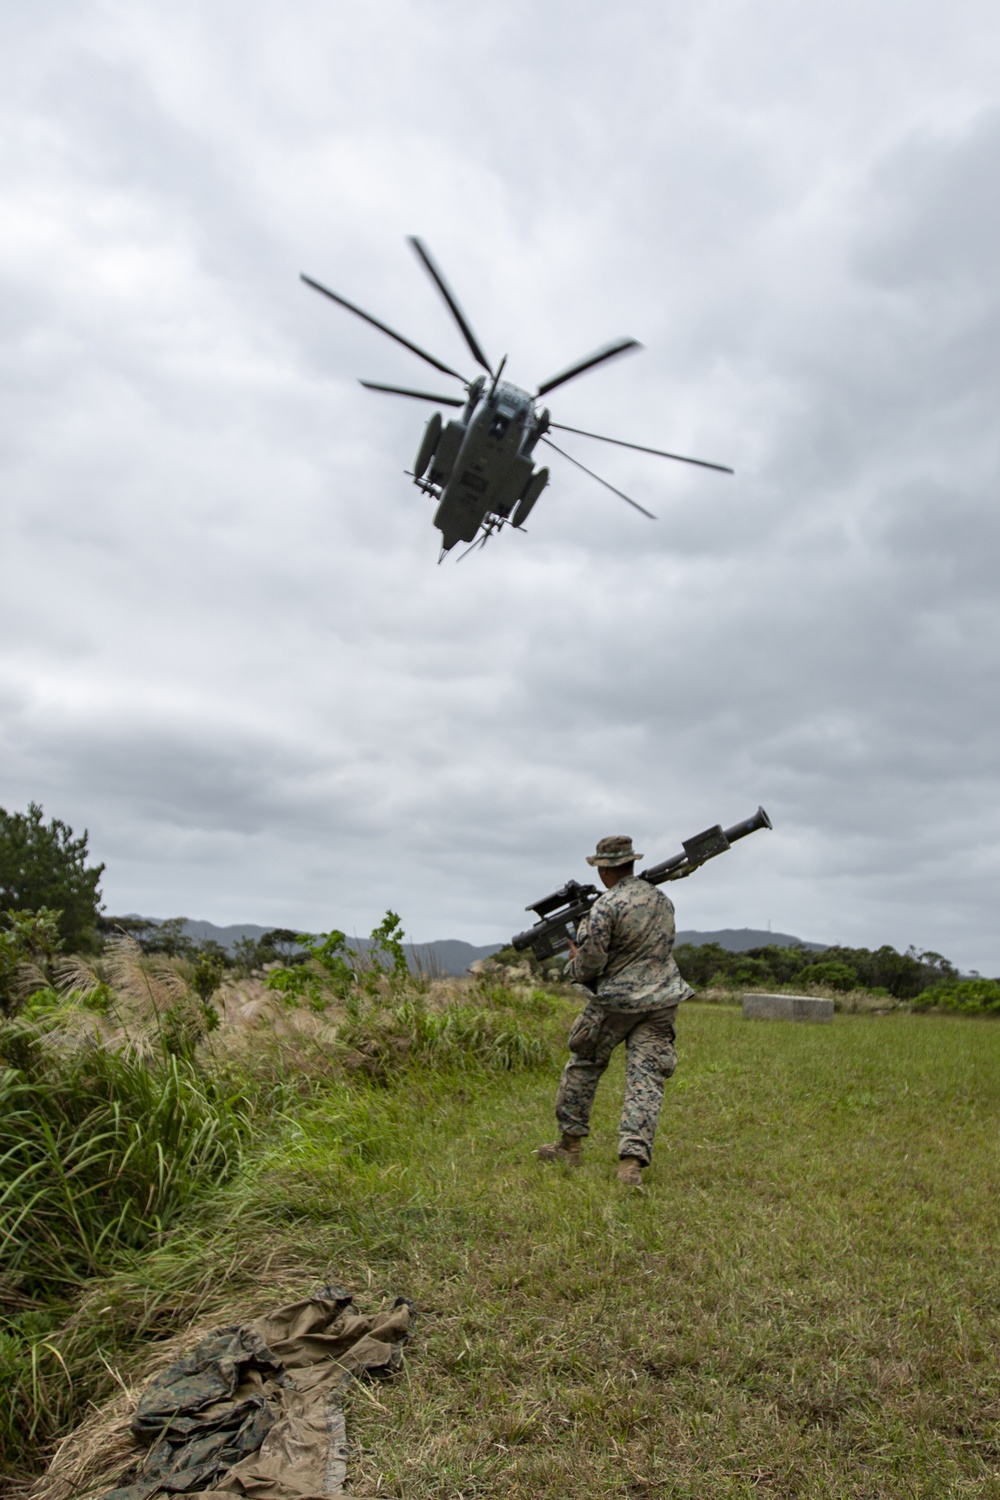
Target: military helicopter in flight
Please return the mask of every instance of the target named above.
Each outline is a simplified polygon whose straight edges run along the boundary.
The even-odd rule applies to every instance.
[[[453,293],[420,238],[411,236],[409,241],[449,309],[475,362],[487,373],[470,380],[375,317],[306,274],[300,276],[308,286],[368,322],[439,371],[462,382],[466,396],[443,395],[361,379],[364,388],[425,401],[444,407],[461,408],[460,415],[446,423],[437,411],[426,424],[411,476],[415,484],[438,501],[433,523],[443,535],[439,561],[459,542],[470,543],[467,552],[481,545],[508,524],[521,530],[550,479],[548,467],[534,468],[534,450],[541,441],[651,520],[655,515],[556,445],[547,434],[555,429],[637,451],[730,474],[734,471],[726,466],[604,436],[554,422],[547,407],[535,407],[540,398],[587,371],[641,345],[633,337],[614,340],[541,383],[533,394],[503,378],[507,355],[493,369]]]

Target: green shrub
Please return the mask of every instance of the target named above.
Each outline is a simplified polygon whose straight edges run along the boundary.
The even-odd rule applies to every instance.
[[[913,1008],[920,1010],[934,1009],[949,1010],[967,1014],[1000,1014],[1000,982],[991,979],[975,978],[936,986],[923,992],[913,1003]]]
[[[319,1013],[327,1009],[332,998],[331,989],[323,973],[310,966],[298,965],[292,967],[282,967],[271,971],[267,976],[266,987],[278,994],[286,1007],[305,1005]]]
[[[221,983],[225,973],[226,963],[224,951],[214,941],[210,947],[206,943],[199,952],[194,964],[193,977],[194,987],[206,1005]]]
[[[370,935],[369,946],[365,952],[347,947],[346,934],[336,929],[316,937],[300,936],[305,963],[283,966],[270,972],[266,987],[279,993],[287,1005],[305,1004],[315,1011],[324,1011],[332,999],[343,1001],[349,1017],[356,1020],[360,1014],[361,994],[374,998],[386,988],[396,994],[405,986],[416,982],[410,974],[403,944],[404,934],[399,915],[389,910]]]
[[[62,946],[59,931],[60,912],[42,906],[36,912],[7,909],[5,916],[6,926],[0,929],[0,1011],[9,1014],[18,1009],[23,997],[20,981],[27,967],[32,965],[37,972],[37,985],[45,984],[44,967]]]
[[[720,987],[737,989],[766,986],[774,982],[772,970],[765,959],[744,954],[736,954],[723,970],[713,975],[711,983]]]
[[[355,1008],[353,1004],[356,995],[358,979],[352,964],[357,958],[355,950],[347,948],[345,933],[335,929],[314,938],[304,935],[299,939],[304,945],[305,963],[287,964],[269,972],[266,983],[268,989],[277,992],[287,1006],[305,1005],[317,1012],[325,1011],[333,999],[347,1001],[349,1011]]]
[[[794,982],[805,985],[823,985],[844,993],[858,988],[859,982],[857,972],[842,961],[832,960],[814,963],[803,967],[794,977]]]
[[[370,975],[389,978],[396,985],[406,982],[409,975],[408,966],[403,945],[404,933],[399,915],[389,910],[382,921],[371,933],[371,944],[367,956],[367,970]]]

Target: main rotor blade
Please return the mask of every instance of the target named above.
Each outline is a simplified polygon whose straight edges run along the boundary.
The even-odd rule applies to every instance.
[[[734,474],[734,470],[726,466],[636,444],[608,437],[554,422],[550,422],[550,427],[580,435],[626,448],[715,470],[729,474]]]
[[[460,329],[473,356],[480,365],[492,376],[493,371],[458,303],[426,248],[418,237],[410,236],[409,241],[440,292]]]
[[[463,376],[388,326],[305,274],[300,272],[300,279],[313,289],[349,310],[399,343],[413,352],[440,371],[446,373],[467,384]]]
[[[438,395],[410,389],[368,381],[363,379],[358,382],[367,389],[399,395],[454,407],[461,407],[465,405],[464,399],[450,396]]]
[[[625,338],[612,342],[540,385],[536,394],[536,399],[597,365],[631,349],[638,349],[643,346],[633,338]]]
[[[540,439],[555,451],[575,465],[650,519],[658,519],[655,515],[643,507],[560,448],[545,436]]]

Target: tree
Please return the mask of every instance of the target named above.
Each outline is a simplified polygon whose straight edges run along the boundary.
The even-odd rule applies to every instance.
[[[288,967],[305,962],[312,950],[309,946],[313,941],[312,936],[289,929],[278,929],[268,930],[257,939],[247,936],[237,939],[232,948],[232,958],[237,968],[242,972],[248,974],[269,964],[278,963]]]
[[[203,1002],[206,1006],[222,982],[228,962],[228,956],[224,948],[213,940],[206,940],[199,949],[194,966],[193,983]]]
[[[26,813],[9,813],[0,807],[0,909],[33,913],[44,907],[59,912],[59,933],[67,952],[93,947],[100,906],[99,882],[105,865],[87,866],[88,832],[75,839],[71,827],[55,817],[46,825],[41,806],[31,802]]]
[[[268,957],[264,961],[269,962],[279,958],[286,966],[304,961],[307,956],[303,948],[303,940],[309,941],[309,937],[290,929],[277,928],[264,933],[259,941],[259,947],[262,954],[267,953]]]
[[[157,924],[154,920],[135,916],[117,916],[101,914],[97,922],[97,932],[102,939],[119,936],[123,933],[131,937],[142,946],[147,935],[156,928]]]
[[[188,919],[182,916],[153,923],[145,934],[137,936],[137,940],[145,952],[152,954],[161,954],[171,957],[194,957],[197,951],[197,944],[183,931]]]

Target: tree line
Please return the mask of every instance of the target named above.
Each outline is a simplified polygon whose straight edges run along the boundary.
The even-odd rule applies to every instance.
[[[912,1000],[934,987],[954,983],[961,977],[955,965],[935,951],[918,952],[913,946],[903,954],[887,944],[875,950],[835,946],[818,953],[801,947],[763,946],[740,952],[728,951],[715,942],[703,945],[681,944],[674,952],[683,975],[696,988],[755,988],[792,985],[823,986],[842,992],[861,989],[903,1000]]]

